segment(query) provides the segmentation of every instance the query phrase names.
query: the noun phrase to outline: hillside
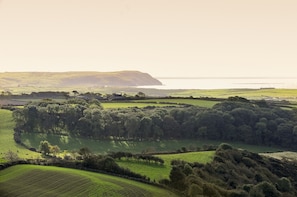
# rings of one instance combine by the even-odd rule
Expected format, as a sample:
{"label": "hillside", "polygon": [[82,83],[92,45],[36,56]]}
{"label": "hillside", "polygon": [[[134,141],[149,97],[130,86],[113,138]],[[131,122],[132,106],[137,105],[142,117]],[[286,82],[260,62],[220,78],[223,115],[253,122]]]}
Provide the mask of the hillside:
{"label": "hillside", "polygon": [[116,72],[8,72],[0,73],[0,87],[64,87],[70,87],[89,86],[93,87],[112,86],[133,86],[156,85],[161,85],[161,82],[154,78],[148,74],[137,71],[120,71]]}
{"label": "hillside", "polygon": [[47,196],[117,196],[122,197],[129,196],[141,196],[145,197],[150,196],[150,197],[159,196],[169,196],[176,197],[177,195],[170,191],[162,188],[126,179],[103,174],[73,169],[48,166],[26,165],[16,165],[0,171],[1,180],[0,181],[0,190],[1,196]]}

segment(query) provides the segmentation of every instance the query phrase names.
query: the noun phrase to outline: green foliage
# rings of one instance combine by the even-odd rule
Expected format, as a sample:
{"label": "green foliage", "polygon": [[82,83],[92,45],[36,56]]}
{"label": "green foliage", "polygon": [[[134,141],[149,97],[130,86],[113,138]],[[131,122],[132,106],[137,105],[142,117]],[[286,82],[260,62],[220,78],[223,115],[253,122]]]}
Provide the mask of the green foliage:
{"label": "green foliage", "polygon": [[47,141],[41,141],[40,144],[39,149],[43,154],[48,155],[50,152],[50,146],[51,146],[49,142]]}
{"label": "green foliage", "polygon": [[184,166],[183,173],[188,176],[191,174],[193,174],[193,170],[191,166],[189,164],[185,164]]}
{"label": "green foliage", "polygon": [[60,152],[60,148],[56,145],[51,145],[48,141],[44,140],[42,141],[40,141],[39,149],[41,153],[42,152],[45,155],[49,155],[51,152],[51,154],[55,155]]}
{"label": "green foliage", "polygon": [[182,171],[181,169],[175,166],[173,166],[169,176],[170,181],[170,185],[175,189],[182,191],[186,188],[185,180],[186,176]]}
{"label": "green foliage", "polygon": [[290,180],[286,177],[283,177],[279,179],[276,184],[276,187],[279,191],[284,192],[288,192],[292,191],[292,185]]}
{"label": "green foliage", "polygon": [[[293,196],[297,194],[297,189],[293,187],[297,182],[297,171],[296,164],[286,161],[275,160],[261,157],[257,154],[242,150],[238,150],[234,148],[230,149],[230,145],[221,144],[215,154],[214,159],[212,162],[205,164],[189,163],[180,161],[175,163],[170,174],[170,183],[162,182],[174,188],[178,188],[181,192],[188,194],[190,196],[195,193],[200,196],[202,191],[198,188],[202,188],[203,196],[246,197],[251,196],[260,197]],[[183,183],[178,181],[183,180]],[[189,170],[191,166],[191,172]]]}
{"label": "green foliage", "polygon": [[[74,136],[78,136],[96,139],[114,138],[132,140],[188,139],[203,139],[216,140],[237,141],[245,143],[260,145],[289,147],[297,149],[297,137],[294,133],[294,128],[297,127],[297,117],[294,111],[283,110],[277,107],[265,108],[259,106],[252,102],[237,97],[223,102],[218,103],[210,109],[193,106],[171,107],[122,108],[114,109],[103,109],[100,102],[94,99],[88,102],[81,99],[75,99],[69,100],[63,103],[49,102],[30,103],[22,109],[19,109],[14,112],[14,117],[17,123],[16,128],[17,133],[24,132],[37,133],[51,133],[59,135]],[[20,139],[16,134],[16,140]]]}
{"label": "green foliage", "polygon": [[217,149],[217,151],[228,150],[232,150],[233,149],[232,145],[226,143],[222,143],[222,145],[221,143]]}
{"label": "green foliage", "polygon": [[190,197],[194,197],[199,196],[203,194],[203,189],[199,186],[196,184],[191,184],[188,191],[187,195]]}
{"label": "green foliage", "polygon": [[280,192],[278,192],[274,185],[271,183],[265,181],[258,184],[251,189],[250,194],[251,197],[278,197],[280,196]]}
{"label": "green foliage", "polygon": [[221,196],[217,189],[216,190],[214,185],[209,183],[205,183],[204,185],[203,183],[203,196],[208,197],[221,197]]}

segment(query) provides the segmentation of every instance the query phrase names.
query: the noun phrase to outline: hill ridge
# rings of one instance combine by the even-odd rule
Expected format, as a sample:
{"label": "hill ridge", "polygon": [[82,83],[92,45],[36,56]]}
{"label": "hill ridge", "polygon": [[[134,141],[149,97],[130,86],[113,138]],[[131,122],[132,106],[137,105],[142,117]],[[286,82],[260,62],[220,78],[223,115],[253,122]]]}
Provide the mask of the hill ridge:
{"label": "hill ridge", "polygon": [[0,73],[0,87],[59,87],[87,86],[134,86],[157,85],[161,85],[161,82],[153,77],[147,73],[136,71],[125,70],[123,71],[104,72],[90,71],[78,71],[56,72],[4,72]]}

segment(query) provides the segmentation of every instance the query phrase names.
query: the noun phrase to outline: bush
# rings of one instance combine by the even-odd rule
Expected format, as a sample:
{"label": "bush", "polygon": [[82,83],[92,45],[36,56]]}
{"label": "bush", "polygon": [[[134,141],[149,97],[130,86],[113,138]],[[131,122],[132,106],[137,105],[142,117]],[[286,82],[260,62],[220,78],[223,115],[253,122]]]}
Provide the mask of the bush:
{"label": "bush", "polygon": [[213,184],[205,183],[203,186],[203,196],[208,197],[221,197],[220,193],[216,190]]}
{"label": "bush", "polygon": [[20,159],[17,154],[17,153],[14,152],[10,150],[9,151],[5,153],[5,159],[9,161],[9,162],[18,161]]}
{"label": "bush", "polygon": [[222,143],[222,145],[221,143],[217,149],[217,151],[225,150],[229,150],[233,149],[232,145],[231,145],[227,143]]}
{"label": "bush", "polygon": [[251,189],[250,194],[251,197],[279,197],[281,195],[280,192],[278,192],[274,185],[266,181],[265,181],[258,184]]}
{"label": "bush", "polygon": [[245,166],[249,167],[247,168],[254,167],[257,165],[254,161],[247,157],[243,157],[242,159],[242,163],[246,165]]}
{"label": "bush", "polygon": [[281,177],[283,178],[280,178],[277,182],[276,186],[279,191],[284,192],[290,192],[292,189],[291,181],[287,178],[285,177]]}
{"label": "bush", "polygon": [[193,197],[198,196],[203,194],[203,189],[199,186],[196,184],[191,184],[188,190],[188,196]]}

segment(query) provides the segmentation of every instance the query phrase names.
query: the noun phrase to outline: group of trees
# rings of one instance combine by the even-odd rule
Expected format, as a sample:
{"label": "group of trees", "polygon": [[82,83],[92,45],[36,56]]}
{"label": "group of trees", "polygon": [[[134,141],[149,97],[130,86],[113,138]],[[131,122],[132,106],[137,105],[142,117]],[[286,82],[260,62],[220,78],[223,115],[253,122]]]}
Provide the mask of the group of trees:
{"label": "group of trees", "polygon": [[44,140],[40,142],[39,148],[40,152],[44,154],[45,155],[49,155],[51,152],[51,154],[55,155],[60,152],[60,148],[56,145],[51,145],[48,141]]}
{"label": "group of trees", "polygon": [[47,133],[88,137],[96,139],[104,139],[112,137],[116,139],[135,140],[177,139],[209,139],[214,140],[237,141],[252,144],[287,147],[297,149],[297,114],[296,110],[285,110],[278,107],[271,106],[264,101],[258,102],[250,102],[245,99],[230,99],[217,104],[210,109],[192,106],[186,107],[155,107],[137,108],[103,109],[98,100],[87,101],[80,99],[72,99],[62,103],[47,101],[36,103],[30,103],[23,108],[15,110],[13,114],[17,124],[16,125],[15,132]]}
{"label": "group of trees", "polygon": [[276,197],[281,196],[292,197],[297,195],[296,185],[297,183],[297,164],[292,162],[287,162],[275,159],[262,157],[257,154],[242,150],[233,149],[229,144],[221,144],[216,151],[214,159],[211,163],[204,164],[196,163],[188,163],[184,161],[179,161],[173,162],[172,169],[170,173],[169,179],[160,181],[170,187],[181,192],[186,196],[192,196],[221,197],[225,196],[248,197]]}

